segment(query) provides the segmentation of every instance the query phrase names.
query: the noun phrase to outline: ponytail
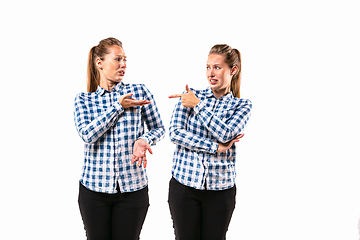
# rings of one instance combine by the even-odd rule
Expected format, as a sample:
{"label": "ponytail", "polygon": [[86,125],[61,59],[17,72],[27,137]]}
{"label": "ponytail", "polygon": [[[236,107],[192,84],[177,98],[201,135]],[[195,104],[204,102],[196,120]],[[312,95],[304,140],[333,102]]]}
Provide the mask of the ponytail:
{"label": "ponytail", "polygon": [[98,45],[91,48],[89,52],[88,58],[87,71],[87,92],[91,93],[96,91],[98,87],[100,84],[100,73],[95,63],[96,59],[99,58],[103,60],[105,55],[110,53],[111,52],[107,49],[111,46],[116,45],[122,48],[122,42],[115,38],[108,38],[100,41]]}
{"label": "ponytail", "polygon": [[236,49],[229,46],[225,44],[221,44],[217,45],[214,45],[211,49],[209,53],[209,55],[215,53],[213,54],[218,54],[224,56],[225,60],[231,70],[234,66],[238,67],[236,72],[233,76],[231,80],[230,88],[232,93],[234,97],[239,98],[240,98],[240,89],[241,79],[240,81],[241,73],[241,56],[240,52]]}
{"label": "ponytail", "polygon": [[87,92],[91,93],[96,91],[98,86],[100,83],[100,75],[99,71],[95,65],[96,56],[95,55],[95,50],[96,46],[95,46],[91,48],[91,49],[88,56],[87,75]]}
{"label": "ponytail", "polygon": [[238,60],[238,64],[234,65],[238,68],[236,72],[233,76],[231,80],[231,90],[233,94],[234,97],[240,98],[240,94],[241,76],[241,56],[240,52],[236,49],[231,50],[234,51],[236,56],[237,56]]}

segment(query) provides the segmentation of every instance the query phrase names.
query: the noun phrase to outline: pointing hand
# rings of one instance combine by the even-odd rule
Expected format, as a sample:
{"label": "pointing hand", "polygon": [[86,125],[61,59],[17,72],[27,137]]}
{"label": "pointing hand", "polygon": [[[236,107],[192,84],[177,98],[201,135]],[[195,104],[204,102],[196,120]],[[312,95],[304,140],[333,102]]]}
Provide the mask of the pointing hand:
{"label": "pointing hand", "polygon": [[201,100],[197,98],[195,94],[189,89],[188,85],[187,84],[185,88],[187,93],[179,94],[170,95],[169,98],[176,98],[180,97],[181,99],[182,104],[184,107],[188,107],[192,108],[196,106]]}

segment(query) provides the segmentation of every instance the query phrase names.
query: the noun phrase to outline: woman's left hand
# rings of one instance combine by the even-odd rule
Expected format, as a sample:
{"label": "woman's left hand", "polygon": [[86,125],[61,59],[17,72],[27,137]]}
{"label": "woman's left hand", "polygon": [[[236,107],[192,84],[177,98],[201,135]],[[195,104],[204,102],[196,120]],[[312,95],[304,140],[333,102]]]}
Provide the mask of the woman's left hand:
{"label": "woman's left hand", "polygon": [[141,166],[142,163],[144,163],[144,168],[146,168],[147,164],[146,153],[147,149],[151,155],[152,154],[152,150],[145,140],[141,139],[135,141],[133,149],[133,155],[132,159],[131,164],[134,164],[136,161],[138,167]]}
{"label": "woman's left hand", "polygon": [[216,152],[221,153],[223,153],[227,151],[235,142],[239,142],[240,140],[244,135],[245,134],[241,134],[239,135],[230,141],[226,143],[218,143],[218,147]]}
{"label": "woman's left hand", "polygon": [[189,89],[188,85],[186,85],[186,93],[180,94],[178,94],[170,95],[169,98],[176,98],[181,97],[181,101],[183,106],[186,107],[194,108],[201,100],[197,98],[195,94]]}

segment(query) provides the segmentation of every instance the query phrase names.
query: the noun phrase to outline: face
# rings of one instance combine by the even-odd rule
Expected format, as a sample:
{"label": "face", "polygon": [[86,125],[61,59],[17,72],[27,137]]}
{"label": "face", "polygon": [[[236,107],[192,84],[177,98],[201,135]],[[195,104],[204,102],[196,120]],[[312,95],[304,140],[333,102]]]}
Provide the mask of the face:
{"label": "face", "polygon": [[126,58],[124,50],[119,46],[115,45],[110,47],[107,49],[111,52],[110,53],[104,56],[103,60],[102,60],[98,58],[96,61],[97,65],[100,70],[101,79],[116,84],[122,81],[125,74],[126,68]]}
{"label": "face", "polygon": [[225,95],[230,92],[230,90],[232,75],[236,71],[236,67],[230,68],[226,62],[224,56],[217,54],[210,54],[208,57],[206,68],[206,76],[210,85],[211,88],[216,97],[220,97]]}

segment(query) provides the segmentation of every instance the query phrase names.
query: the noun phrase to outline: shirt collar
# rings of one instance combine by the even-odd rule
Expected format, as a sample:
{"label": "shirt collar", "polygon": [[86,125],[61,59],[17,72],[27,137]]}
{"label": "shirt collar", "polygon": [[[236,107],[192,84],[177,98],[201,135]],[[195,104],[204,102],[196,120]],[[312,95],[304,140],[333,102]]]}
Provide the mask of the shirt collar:
{"label": "shirt collar", "polygon": [[102,96],[106,93],[108,93],[112,91],[114,91],[119,92],[124,86],[129,85],[122,82],[121,82],[119,83],[110,91],[103,88],[99,85],[96,92],[98,95]]}
{"label": "shirt collar", "polygon": [[[216,97],[210,87],[207,87],[205,94],[207,98],[211,98],[212,97],[216,98]],[[226,95],[219,98],[217,99],[222,100],[229,100],[233,98],[234,98],[232,92],[231,92],[227,94]]]}

